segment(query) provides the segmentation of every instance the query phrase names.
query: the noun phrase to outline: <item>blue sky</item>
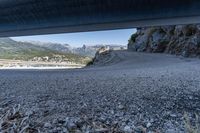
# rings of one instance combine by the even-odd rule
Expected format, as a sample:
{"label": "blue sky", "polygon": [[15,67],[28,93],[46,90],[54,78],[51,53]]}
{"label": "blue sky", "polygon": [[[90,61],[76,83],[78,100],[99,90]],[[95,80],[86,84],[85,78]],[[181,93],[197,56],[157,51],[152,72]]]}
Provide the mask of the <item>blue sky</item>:
{"label": "blue sky", "polygon": [[89,32],[71,33],[60,34],[44,35],[31,36],[15,37],[11,37],[15,40],[22,41],[35,41],[48,42],[52,42],[66,44],[70,44],[70,45],[75,47],[82,46],[83,44],[87,45],[104,44],[115,44],[126,45],[132,33],[133,34],[136,30],[134,29],[125,29],[123,30],[117,30],[103,31]]}

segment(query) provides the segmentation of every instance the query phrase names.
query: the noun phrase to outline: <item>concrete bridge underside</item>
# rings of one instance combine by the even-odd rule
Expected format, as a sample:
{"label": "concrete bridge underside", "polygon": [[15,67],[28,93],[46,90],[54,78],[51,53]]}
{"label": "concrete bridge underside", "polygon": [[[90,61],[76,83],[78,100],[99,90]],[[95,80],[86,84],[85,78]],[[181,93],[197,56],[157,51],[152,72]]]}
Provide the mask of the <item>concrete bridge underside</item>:
{"label": "concrete bridge underside", "polygon": [[128,28],[148,26],[169,25],[174,24],[181,24],[200,23],[200,0],[0,0],[0,37],[13,36],[45,34],[75,32],[91,31],[102,30],[115,29]]}

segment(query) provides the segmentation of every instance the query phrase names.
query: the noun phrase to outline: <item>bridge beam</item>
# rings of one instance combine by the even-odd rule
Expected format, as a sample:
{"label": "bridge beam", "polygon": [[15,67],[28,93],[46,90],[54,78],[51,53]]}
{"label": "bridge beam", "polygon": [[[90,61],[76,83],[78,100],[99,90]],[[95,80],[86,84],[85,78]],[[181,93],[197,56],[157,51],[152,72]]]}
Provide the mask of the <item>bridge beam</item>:
{"label": "bridge beam", "polygon": [[90,31],[105,30],[116,29],[129,28],[149,26],[172,25],[177,24],[187,24],[200,23],[200,0],[0,0],[0,7],[1,8],[0,15],[0,37],[30,35],[49,34],[58,33],[77,32]]}

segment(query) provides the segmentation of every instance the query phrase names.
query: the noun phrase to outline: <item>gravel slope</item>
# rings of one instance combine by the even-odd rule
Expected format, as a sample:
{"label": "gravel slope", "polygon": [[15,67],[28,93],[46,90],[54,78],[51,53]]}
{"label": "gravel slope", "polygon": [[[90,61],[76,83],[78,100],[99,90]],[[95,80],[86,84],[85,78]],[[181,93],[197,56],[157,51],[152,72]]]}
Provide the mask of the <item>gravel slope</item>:
{"label": "gravel slope", "polygon": [[15,118],[5,118],[4,122],[8,121],[12,123],[8,126],[3,125],[0,129],[0,133],[3,129],[10,131],[13,123],[17,123],[16,121],[22,121],[28,115],[28,119],[22,125],[18,124],[19,130],[23,130],[23,125],[28,127],[23,131],[42,132],[130,132],[164,132],[168,133],[175,132],[187,132],[184,123],[185,119],[184,114],[188,114],[187,118],[193,121],[195,120],[195,114],[200,115],[200,59],[189,59],[181,58],[169,55],[159,54],[154,54],[138,53],[123,51],[115,51],[114,54],[121,60],[116,62],[111,60],[108,66],[94,66],[82,69],[64,70],[0,70],[0,115],[3,116],[7,110],[11,110],[15,105],[20,104],[19,112],[20,116]]}

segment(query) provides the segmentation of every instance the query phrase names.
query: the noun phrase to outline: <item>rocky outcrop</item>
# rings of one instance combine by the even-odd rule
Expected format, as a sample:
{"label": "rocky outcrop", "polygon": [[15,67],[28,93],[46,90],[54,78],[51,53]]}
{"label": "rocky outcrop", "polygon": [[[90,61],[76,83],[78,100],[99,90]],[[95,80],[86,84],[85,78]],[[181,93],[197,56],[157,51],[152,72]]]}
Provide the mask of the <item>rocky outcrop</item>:
{"label": "rocky outcrop", "polygon": [[120,59],[119,58],[112,49],[109,48],[111,47],[105,46],[103,47],[102,47],[96,52],[95,56],[92,61],[88,63],[88,66],[93,65],[98,66],[102,66],[114,64],[118,62],[119,62]]}
{"label": "rocky outcrop", "polygon": [[111,57],[111,53],[109,48],[107,47],[101,47],[96,53],[94,58],[93,59],[88,65],[97,65],[104,64],[108,58],[109,59]]}
{"label": "rocky outcrop", "polygon": [[186,57],[196,57],[200,56],[200,25],[178,25],[176,26],[168,26],[156,27],[142,28],[138,28],[136,33],[132,35],[129,41],[128,46],[128,50],[136,51],[141,52],[165,53],[167,53],[179,55]]}

